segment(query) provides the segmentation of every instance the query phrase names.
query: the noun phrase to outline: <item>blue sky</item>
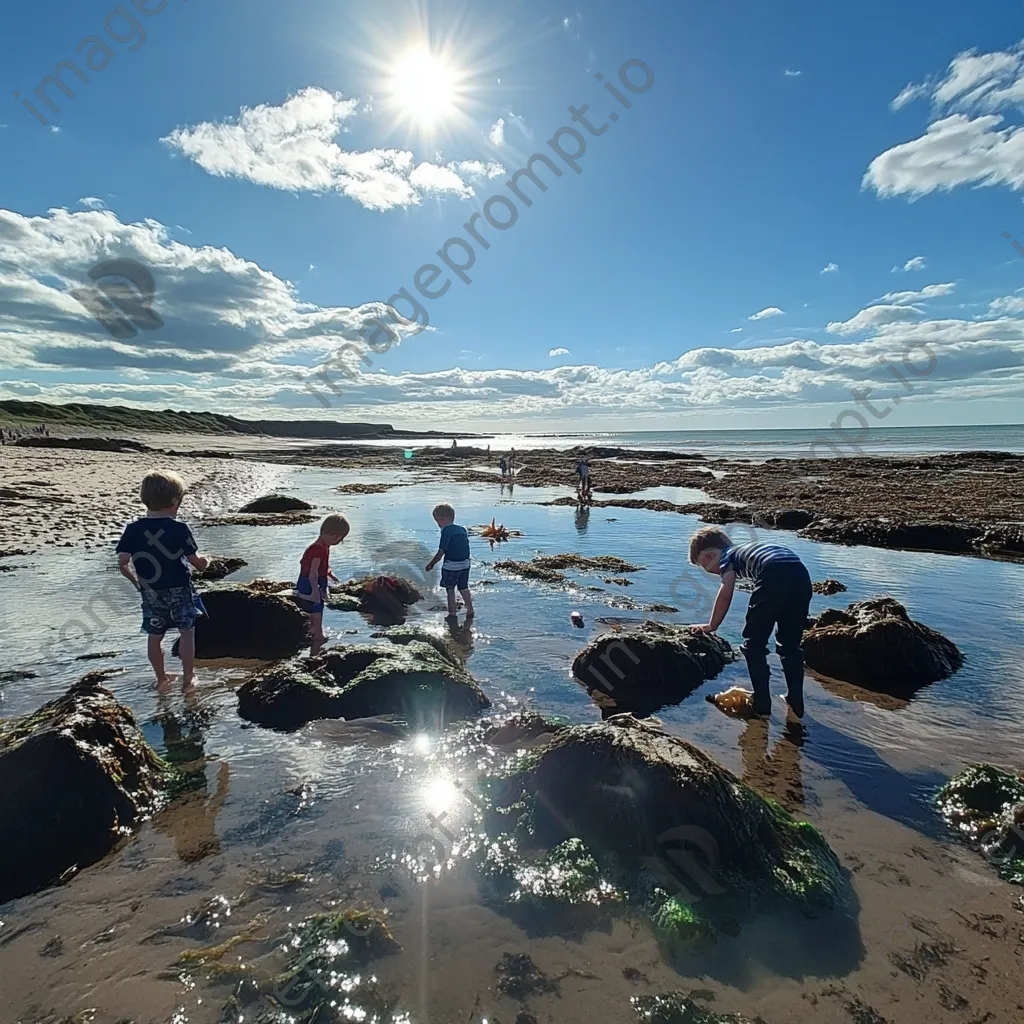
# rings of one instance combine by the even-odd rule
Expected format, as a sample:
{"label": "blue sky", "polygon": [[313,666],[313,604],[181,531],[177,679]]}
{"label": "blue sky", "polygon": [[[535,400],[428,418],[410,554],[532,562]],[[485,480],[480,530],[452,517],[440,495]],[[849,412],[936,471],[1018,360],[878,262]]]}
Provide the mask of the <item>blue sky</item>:
{"label": "blue sky", "polygon": [[[511,5],[393,2],[141,0],[116,9],[110,0],[57,0],[6,14],[8,100],[0,122],[0,396],[216,410],[247,416],[385,420],[402,426],[583,430],[827,425],[865,386],[881,397],[901,389],[889,367],[910,352],[915,391],[884,424],[1019,422],[1024,385],[1024,256],[1024,207],[1024,17],[1000,3],[922,2],[847,6],[800,2],[699,5],[523,2]],[[432,328],[406,338],[319,400],[301,383],[310,369],[359,336],[388,300],[454,235],[470,239],[463,225],[538,151],[563,172],[540,172],[549,184],[504,232],[481,222],[491,248],[477,247],[469,285],[455,277],[443,297],[422,301]],[[127,258],[152,269],[161,328],[114,339],[69,292],[90,286],[91,266]],[[604,134],[589,136],[576,175],[547,143],[581,105]],[[428,126],[420,109],[434,81],[416,69],[425,51],[455,87],[452,108]],[[33,90],[62,60],[74,60],[89,82],[64,71],[73,99],[48,86],[55,113]],[[647,64],[655,82],[640,95],[626,92],[618,68],[631,58]],[[594,78],[598,71],[631,101],[627,110]],[[46,119],[46,126],[19,102],[28,99]]]}

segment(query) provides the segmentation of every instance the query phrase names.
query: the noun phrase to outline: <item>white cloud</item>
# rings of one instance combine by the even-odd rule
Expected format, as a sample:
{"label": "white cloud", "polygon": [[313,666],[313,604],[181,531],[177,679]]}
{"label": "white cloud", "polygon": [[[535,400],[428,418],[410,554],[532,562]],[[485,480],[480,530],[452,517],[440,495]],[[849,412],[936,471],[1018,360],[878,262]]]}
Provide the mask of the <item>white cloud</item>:
{"label": "white cloud", "polygon": [[92,210],[105,209],[105,204],[102,199],[95,197],[84,197],[79,200],[79,205]]}
{"label": "white cloud", "polygon": [[744,329],[742,327],[738,327],[733,329],[728,333],[739,333],[743,332]]}
{"label": "white cloud", "polygon": [[905,262],[902,266],[897,265],[891,268],[892,273],[917,271],[925,269],[927,265],[927,259],[923,256],[915,256]]}
{"label": "white cloud", "polygon": [[915,307],[901,305],[874,305],[863,309],[848,321],[828,323],[826,329],[829,333],[845,335],[874,330],[889,324],[911,321],[916,319],[922,314]]}
{"label": "white cloud", "polygon": [[783,73],[785,77],[798,77],[803,74],[801,70],[795,70],[785,69]]}
{"label": "white cloud", "polygon": [[340,192],[369,209],[382,210],[419,204],[425,196],[449,195],[468,199],[477,193],[465,179],[464,165],[480,161],[441,163],[417,162],[410,151],[379,148],[367,151],[343,150],[334,140],[358,114],[359,101],[308,86],[277,106],[266,104],[242,109],[236,121],[207,122],[176,129],[161,140],[173,150],[189,158],[213,176],[237,177],[268,187],[291,191]]}
{"label": "white cloud", "polygon": [[490,128],[488,134],[489,141],[494,145],[499,146],[504,143],[504,136],[505,122],[504,118],[499,117],[495,123]]}
{"label": "white cloud", "polygon": [[933,119],[924,135],[886,150],[872,161],[861,182],[864,188],[873,188],[882,197],[901,195],[914,199],[934,191],[948,191],[962,185],[989,186],[1003,185],[1015,190],[1024,189],[1024,125],[1003,122],[1011,115],[1019,120],[1024,104],[1024,43],[1006,50],[980,54],[971,49],[955,56],[943,75],[921,84],[907,85],[889,106],[896,111],[918,98],[930,97]]}
{"label": "white cloud", "polygon": [[784,315],[784,310],[773,306],[763,309],[747,318],[752,321],[758,321],[781,315]]}
{"label": "white cloud", "polygon": [[1018,295],[997,298],[990,303],[988,313],[999,316],[1020,314],[1024,313],[1024,296]]}
{"label": "white cloud", "polygon": [[879,301],[883,303],[890,303],[901,305],[943,297],[953,293],[955,289],[955,283],[944,283],[926,286],[922,289],[917,291],[902,291],[886,293]]}
{"label": "white cloud", "polygon": [[839,265],[833,262],[829,262],[820,272],[820,274],[827,274],[834,273],[839,271]]}
{"label": "white cloud", "polygon": [[570,351],[566,348],[562,347],[552,348],[548,353],[549,357],[557,357],[569,355]]}
{"label": "white cloud", "polygon": [[[171,239],[164,225],[152,220],[126,225],[108,210],[75,212],[57,208],[35,218],[0,209],[0,365],[32,370],[90,370],[116,373],[127,368],[155,373],[214,374],[243,377],[258,375],[260,366],[284,360],[325,356],[346,340],[360,340],[360,331],[388,309],[380,302],[354,307],[322,307],[300,299],[294,286],[224,248],[190,246]],[[97,263],[113,259],[130,259],[149,267],[155,282],[154,310],[163,321],[162,328],[116,341],[70,291],[93,286],[87,271]],[[414,333],[410,324],[399,333]]]}

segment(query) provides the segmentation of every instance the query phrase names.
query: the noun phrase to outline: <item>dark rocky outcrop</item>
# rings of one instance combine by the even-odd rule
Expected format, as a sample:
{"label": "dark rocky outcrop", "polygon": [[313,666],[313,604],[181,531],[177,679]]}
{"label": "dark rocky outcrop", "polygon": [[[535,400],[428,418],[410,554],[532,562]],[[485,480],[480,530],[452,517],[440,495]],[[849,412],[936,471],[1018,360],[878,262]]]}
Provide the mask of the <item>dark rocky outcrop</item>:
{"label": "dark rocky outcrop", "polygon": [[300,499],[278,494],[272,494],[259,497],[236,510],[240,513],[279,513],[301,511],[308,511],[314,508],[311,504]]}
{"label": "dark rocky outcrop", "polygon": [[925,685],[949,677],[961,667],[964,658],[957,646],[934,630],[911,619],[904,607],[891,597],[878,597],[848,605],[847,610],[827,609],[809,623],[803,639],[806,667],[825,676],[896,696],[906,696]]}
{"label": "dark rocky outcrop", "polygon": [[816,594],[827,596],[832,596],[836,594],[847,590],[846,585],[832,578],[827,578],[821,581],[816,581],[812,583],[812,591]]}
{"label": "dark rocky outcrop", "polygon": [[939,790],[936,801],[940,813],[954,831],[981,851],[1003,878],[1024,886],[1024,778],[990,765],[974,764],[961,771]]}
{"label": "dark rocky outcrop", "polygon": [[[813,825],[793,820],[779,805],[767,801],[694,746],[630,715],[619,715],[599,725],[552,726],[549,734],[536,732],[538,744],[480,785],[494,808],[488,829],[505,828],[485,846],[481,866],[497,897],[508,907],[631,905],[643,907],[660,939],[697,939],[737,928],[740,921],[761,909],[794,910],[809,917],[831,910],[848,898],[847,879],[834,852]],[[486,763],[488,755],[471,752],[477,763]],[[489,731],[481,726],[475,733],[486,738]]]}
{"label": "dark rocky outcrop", "polygon": [[[422,595],[413,584],[401,577],[390,575],[377,575],[352,580],[331,587],[332,600],[328,603],[339,610],[352,610],[351,601],[356,601],[355,610],[365,613],[380,625],[392,625],[404,622],[408,608],[422,599]],[[338,598],[347,598],[348,602],[341,602]]]}
{"label": "dark rocky outcrop", "polygon": [[195,634],[197,658],[231,657],[269,659],[289,657],[300,650],[307,638],[307,619],[291,599],[240,584],[218,583],[201,589],[201,598],[209,615],[197,618]]}
{"label": "dark rocky outcrop", "polygon": [[192,580],[197,581],[218,581],[244,567],[249,563],[240,558],[211,556],[207,567],[202,570],[192,569]]}
{"label": "dark rocky outcrop", "polygon": [[155,810],[170,776],[170,769],[146,744],[129,709],[118,703],[110,692],[99,684],[106,674],[99,672],[87,675],[60,698],[50,702],[33,714],[0,723],[0,822],[5,823],[0,848],[0,904],[57,882],[104,857],[123,835]]}
{"label": "dark rocky outcrop", "polygon": [[28,436],[19,438],[14,444],[21,447],[61,448],[66,449],[113,452],[148,452],[154,450],[145,444],[121,438],[88,437],[84,438],[74,437]]}
{"label": "dark rocky outcrop", "polygon": [[709,679],[715,678],[734,657],[730,644],[715,634],[695,632],[687,627],[648,621],[635,631],[607,633],[595,638],[574,658],[572,676],[586,689],[600,707],[648,712],[683,699]]}
{"label": "dark rocky outcrop", "polygon": [[270,667],[249,678],[238,690],[240,716],[259,724],[280,729],[295,729],[310,721],[327,718],[357,719],[384,715],[401,716],[412,726],[438,731],[452,721],[474,716],[489,706],[489,700],[458,659],[447,653],[442,645],[434,645],[409,637],[401,637],[388,644],[339,646],[316,657],[297,659]]}

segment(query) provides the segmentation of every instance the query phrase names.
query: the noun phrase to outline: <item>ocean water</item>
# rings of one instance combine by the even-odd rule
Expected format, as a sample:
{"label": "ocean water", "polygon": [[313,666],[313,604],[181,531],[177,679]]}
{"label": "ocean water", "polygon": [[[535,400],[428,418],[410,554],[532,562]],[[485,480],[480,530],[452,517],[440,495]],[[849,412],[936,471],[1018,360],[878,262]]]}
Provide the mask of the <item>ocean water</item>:
{"label": "ocean water", "polygon": [[[952,451],[994,450],[1024,453],[1024,425],[956,426],[887,428],[872,426],[865,430],[850,422],[844,435],[836,435],[825,425],[820,429],[702,430],[556,433],[509,433],[469,436],[459,439],[460,444],[483,447],[490,445],[495,452],[543,447],[565,448],[581,445],[607,446],[702,453],[711,458],[741,458],[759,461],[776,457],[819,457],[869,455],[901,456]],[[267,444],[266,440],[224,439],[210,438],[208,448],[217,448],[249,443],[254,450]],[[336,444],[340,442],[274,438],[272,447],[301,447],[317,443]],[[398,439],[353,442],[386,447],[406,447],[423,443]],[[440,440],[426,441],[427,445],[445,446],[451,442]]]}
{"label": "ocean water", "polygon": [[[661,989],[715,984],[719,1010],[734,1009],[782,1020],[799,1018],[808,977],[849,977],[868,987],[890,985],[888,964],[852,954],[827,925],[792,936],[746,933],[684,967],[667,964],[650,936],[626,925],[567,937],[556,928],[528,928],[484,902],[471,876],[444,854],[427,882],[386,870],[426,842],[445,847],[436,822],[455,828],[462,812],[428,754],[435,736],[410,745],[359,723],[318,723],[288,735],[254,727],[237,717],[233,689],[255,665],[225,662],[201,664],[194,697],[156,695],[138,628],[137,600],[106,553],[53,550],[39,554],[31,589],[15,574],[0,575],[0,598],[5,610],[5,666],[34,671],[38,677],[3,686],[0,717],[21,714],[56,696],[89,668],[125,668],[106,684],[131,707],[155,748],[177,760],[206,758],[205,786],[162,813],[100,864],[85,869],[66,885],[0,907],[0,967],[12,1021],[99,1009],[97,1019],[216,1024],[233,982],[176,967],[176,957],[197,943],[162,932],[212,894],[230,901],[238,927],[262,914],[261,939],[232,951],[229,961],[280,966],[279,939],[295,919],[355,901],[386,907],[404,952],[373,966],[413,1022],[513,1020],[516,1007],[494,994],[494,966],[504,951],[525,951],[553,972],[569,964],[601,977],[600,987],[580,981],[554,1009],[558,1021],[625,1020],[632,984],[620,976],[623,963],[638,964]],[[703,697],[746,680],[742,660],[678,705],[657,712],[664,724],[820,827],[844,856],[892,858],[902,849],[938,850],[943,831],[928,802],[938,784],[969,760],[1009,763],[1019,756],[1024,699],[1024,575],[1020,566],[967,558],[814,544],[785,532],[759,531],[756,538],[789,544],[806,560],[813,579],[838,578],[849,590],[832,598],[815,597],[811,613],[885,592],[906,604],[912,616],[952,638],[967,655],[963,670],[902,703],[853,687],[807,680],[807,718],[796,730],[777,712],[769,726],[724,717]],[[573,657],[606,619],[646,617],[612,605],[618,599],[674,605],[678,613],[646,616],[676,622],[706,621],[717,584],[686,561],[686,542],[696,518],[643,511],[540,506],[560,489],[451,484],[427,479],[377,495],[339,496],[340,483],[396,480],[392,474],[281,467],[280,489],[349,516],[354,529],[331,559],[339,577],[392,570],[419,582],[426,596],[409,621],[437,633],[445,632],[443,595],[422,569],[437,545],[431,506],[449,499],[464,525],[501,521],[523,535],[499,546],[473,539],[476,622],[452,634],[487,693],[500,705],[523,703],[574,722],[598,722],[602,713],[569,675]],[[249,560],[234,579],[290,579],[316,527],[205,526],[194,513],[192,521],[201,550]],[[568,592],[501,576],[493,561],[567,551],[615,555],[644,566],[624,588],[587,575],[578,581],[604,590]],[[882,890],[856,875],[860,911],[849,923],[867,950],[884,943],[894,909],[911,915],[929,892],[944,899],[942,878]],[[327,611],[324,623],[333,643],[369,640],[374,627],[358,615]],[[722,635],[738,645],[747,595],[738,591]],[[284,893],[253,880],[300,870],[309,882]],[[64,951],[60,961],[40,960],[39,949],[56,934]],[[98,650],[117,656],[87,663],[75,659]],[[582,612],[585,629],[572,627],[570,612]],[[974,885],[989,886],[979,859]],[[775,692],[782,677],[773,655]]]}

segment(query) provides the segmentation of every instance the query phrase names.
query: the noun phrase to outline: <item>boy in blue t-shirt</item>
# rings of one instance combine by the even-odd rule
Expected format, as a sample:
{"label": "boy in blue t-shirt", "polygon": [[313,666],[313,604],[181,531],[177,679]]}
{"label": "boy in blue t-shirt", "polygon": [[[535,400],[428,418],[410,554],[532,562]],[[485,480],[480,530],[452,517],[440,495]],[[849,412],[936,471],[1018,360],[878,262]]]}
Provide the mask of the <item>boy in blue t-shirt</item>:
{"label": "boy in blue t-shirt", "polygon": [[459,590],[465,606],[467,620],[473,618],[474,611],[471,593],[469,589],[470,550],[468,534],[464,527],[454,524],[455,510],[450,504],[439,504],[432,511],[433,518],[441,529],[438,551],[426,566],[426,571],[431,571],[442,558],[441,586],[446,590],[448,615],[453,618],[457,612],[455,590]]}
{"label": "boy in blue t-shirt", "polygon": [[201,570],[209,564],[208,557],[198,554],[196,543],[188,526],[175,518],[185,492],[184,482],[176,474],[154,470],[145,476],[140,489],[141,500],[148,510],[145,516],[127,525],[117,545],[119,571],[135,586],[141,596],[143,618],[142,630],[148,637],[148,657],[156,675],[159,692],[166,693],[172,680],[165,670],[163,639],[167,629],[174,627],[180,631],[179,653],[182,663],[183,687],[187,690],[193,686],[195,644],[194,629],[196,618],[202,607],[192,585],[189,564]]}
{"label": "boy in blue t-shirt", "polygon": [[697,531],[690,540],[689,561],[722,578],[709,623],[691,627],[706,632],[716,632],[729,610],[737,577],[751,580],[755,585],[750,597],[741,646],[753,687],[753,712],[758,715],[771,715],[771,701],[769,690],[770,670],[767,661],[767,644],[774,625],[776,629],[776,647],[781,659],[787,684],[787,703],[797,717],[804,717],[803,691],[804,665],[802,643],[812,592],[811,581],[807,570],[793,550],[777,545],[756,542],[736,547],[726,533],[715,527],[706,527]]}

